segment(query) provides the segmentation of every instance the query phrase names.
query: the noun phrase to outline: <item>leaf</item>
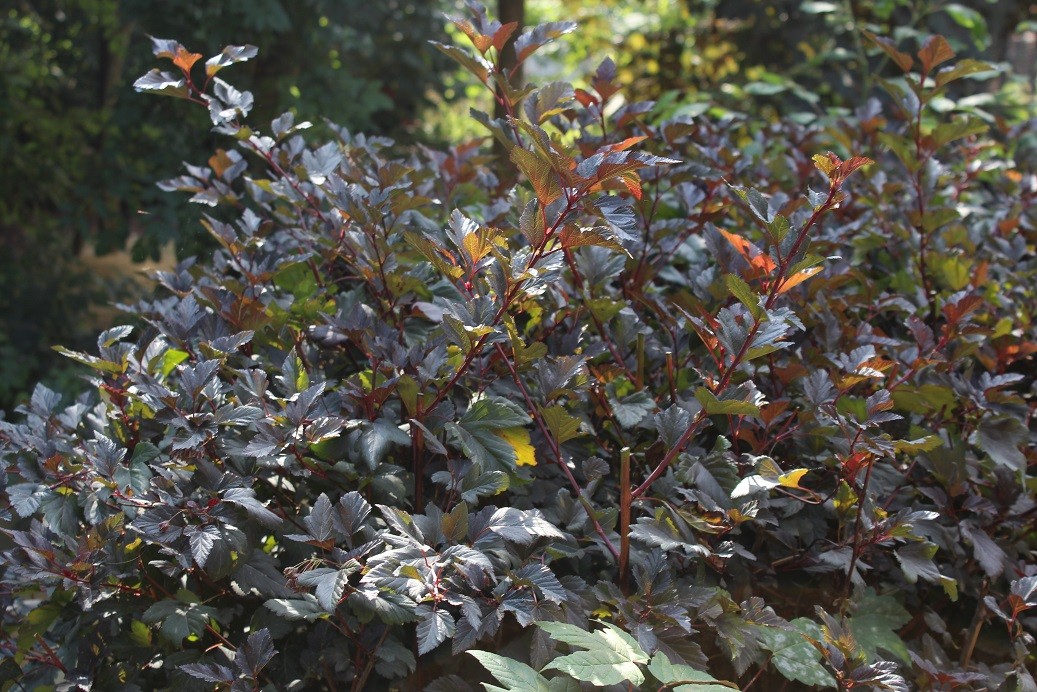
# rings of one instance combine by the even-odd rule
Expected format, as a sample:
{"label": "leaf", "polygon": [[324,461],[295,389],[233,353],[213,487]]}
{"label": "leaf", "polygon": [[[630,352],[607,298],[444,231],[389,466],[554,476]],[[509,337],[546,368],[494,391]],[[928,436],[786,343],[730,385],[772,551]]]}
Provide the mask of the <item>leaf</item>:
{"label": "leaf", "polygon": [[330,569],[317,581],[314,594],[321,607],[328,613],[334,613],[342,600],[345,593],[349,577],[359,569],[358,565],[352,568],[348,567],[338,570]]}
{"label": "leaf", "polygon": [[760,298],[741,277],[735,274],[727,274],[724,278],[725,283],[730,293],[742,303],[750,312],[754,319],[761,320],[764,316],[764,311],[760,304]]}
{"label": "leaf", "polygon": [[223,68],[233,64],[246,61],[254,57],[258,54],[258,47],[251,45],[242,45],[240,46],[230,45],[223,48],[221,53],[208,59],[205,64],[207,77],[211,77]]}
{"label": "leaf", "polygon": [[359,531],[363,523],[372,510],[371,506],[363,496],[358,491],[350,491],[341,497],[335,507],[335,512],[332,518],[335,529],[344,536],[350,537]]}
{"label": "leaf", "polygon": [[972,59],[965,59],[957,62],[953,67],[944,68],[937,73],[935,80],[937,88],[944,86],[949,83],[958,79],[977,73],[993,71],[995,68],[987,63]]}
{"label": "leaf", "polygon": [[528,545],[538,538],[566,539],[566,536],[551,523],[544,519],[539,510],[522,510],[511,507],[496,508],[488,507],[470,517],[470,526],[475,528],[476,534],[473,544],[476,548],[489,541],[493,534],[503,539],[524,545]]}
{"label": "leaf", "polygon": [[778,291],[778,295],[784,293],[824,270],[824,267],[812,267],[798,272],[783,281]]}
{"label": "leaf", "polygon": [[756,466],[757,474],[748,476],[741,481],[731,493],[731,498],[738,498],[758,492],[763,492],[778,487],[799,488],[799,480],[808,472],[805,468],[795,469],[784,473],[772,458],[764,456],[757,458]]}
{"label": "leaf", "polygon": [[[494,677],[498,682],[506,686],[502,689],[512,692],[550,692],[552,688],[548,680],[528,665],[493,653],[475,650],[471,650],[466,653],[477,659]],[[487,690],[498,689],[484,683]]]}
{"label": "leaf", "polygon": [[320,605],[315,596],[308,594],[302,594],[300,598],[284,599],[270,599],[264,602],[264,606],[276,614],[288,620],[300,620],[313,621],[327,616],[326,612]]}
{"label": "leaf", "polygon": [[921,62],[921,69],[923,74],[928,74],[933,68],[954,57],[955,53],[945,38],[940,35],[933,35],[926,40],[917,54]]}
{"label": "leaf", "polygon": [[157,68],[154,68],[139,78],[133,83],[133,87],[139,92],[148,92],[180,98],[187,98],[189,94],[184,77],[161,71]]}
{"label": "leaf", "polygon": [[270,633],[268,629],[264,628],[251,632],[244,646],[239,648],[235,656],[235,662],[242,671],[246,673],[255,680],[258,680],[261,670],[266,666],[276,653]]}
{"label": "leaf", "polygon": [[265,526],[272,528],[279,526],[282,522],[281,517],[266,508],[255,496],[255,491],[251,488],[230,488],[223,495],[224,501],[243,507],[249,515]]}
{"label": "leaf", "polygon": [[641,390],[620,399],[609,398],[610,405],[615,416],[621,427],[625,429],[631,429],[637,425],[647,416],[654,412],[656,405],[654,400],[647,391]]}
{"label": "leaf", "polygon": [[322,542],[333,538],[334,520],[330,501],[326,493],[321,493],[312,506],[310,514],[302,520],[309,534],[315,541]]}
{"label": "leaf", "polygon": [[747,401],[725,399],[720,401],[707,387],[699,386],[694,395],[708,415],[738,415],[759,416],[760,412],[759,407]]}
{"label": "leaf", "polygon": [[529,431],[524,428],[510,428],[501,431],[497,431],[496,434],[508,443],[512,448],[515,454],[515,464],[518,466],[536,466],[537,462],[534,449],[530,442],[530,436]]}
{"label": "leaf", "polygon": [[581,435],[579,419],[571,415],[560,405],[553,405],[540,410],[541,418],[559,445]]}
{"label": "leaf", "polygon": [[978,428],[971,441],[987,454],[995,463],[1009,468],[1016,471],[1022,472],[1026,469],[1027,463],[1026,457],[1019,448],[1020,444],[1025,444],[1029,437],[1029,429],[1016,418],[988,416],[980,421]]}
{"label": "leaf", "polygon": [[986,49],[991,40],[986,20],[980,12],[958,3],[949,3],[941,8],[955,23],[969,31],[977,47],[981,50]]}
{"label": "leaf", "polygon": [[[934,150],[940,148],[949,143],[965,137],[986,132],[990,128],[980,118],[960,117],[949,122],[945,122],[935,127],[930,136]],[[967,282],[956,287],[952,286],[952,290],[959,290],[965,286]]]}
{"label": "leaf", "polygon": [[910,655],[907,647],[896,632],[911,620],[911,615],[890,595],[879,596],[869,592],[857,602],[854,616],[849,619],[849,627],[858,643],[869,654],[869,661],[882,660],[878,649],[883,649],[889,652],[905,663],[910,664]]}
{"label": "leaf", "polygon": [[455,622],[451,615],[444,609],[436,608],[419,621],[417,627],[418,653],[423,655],[431,651],[448,638],[452,636],[456,630]]}
{"label": "leaf", "polygon": [[388,450],[393,444],[407,446],[411,444],[411,437],[388,418],[383,417],[371,422],[365,421],[362,426],[362,430],[359,435],[359,446],[364,461],[370,469],[375,469],[383,461]]}
{"label": "leaf", "polygon": [[541,207],[547,207],[562,196],[562,189],[558,175],[554,169],[551,162],[535,152],[529,151],[521,147],[514,147],[510,153],[512,161],[517,165],[532,185],[538,201]]}
{"label": "leaf", "polygon": [[959,525],[963,536],[967,542],[972,545],[974,556],[987,575],[993,579],[997,578],[1004,572],[1007,556],[1003,549],[982,529],[969,520],[964,520]]}
{"label": "leaf", "polygon": [[724,681],[720,681],[708,673],[698,670],[688,665],[671,663],[667,656],[661,652],[655,654],[648,667],[648,671],[668,689],[678,692],[728,692],[733,689],[739,689],[735,684]]}
{"label": "leaf", "polygon": [[553,572],[545,564],[533,563],[521,568],[514,573],[514,580],[515,584],[532,585],[537,590],[539,597],[557,603],[563,603],[568,597],[567,592]]}
{"label": "leaf", "polygon": [[189,541],[192,555],[196,563],[199,567],[204,568],[208,557],[219,537],[219,530],[214,526],[207,526],[198,528],[189,534]]}
{"label": "leaf", "polygon": [[223,684],[228,684],[233,682],[235,676],[233,671],[228,667],[213,663],[192,663],[179,666],[180,670],[194,677],[210,683]]}
{"label": "leaf", "polygon": [[637,664],[648,662],[648,656],[631,636],[611,623],[604,623],[605,629],[588,632],[567,623],[553,622],[536,622],[538,626],[560,642],[588,649],[557,658],[544,668],[559,670],[579,680],[598,685],[618,684],[625,681],[639,686],[644,680],[644,675]]}
{"label": "leaf", "polygon": [[912,57],[908,54],[897,49],[893,41],[887,38],[878,36],[868,31],[863,31],[864,35],[877,46],[885,52],[900,68],[904,72],[910,71],[914,63]]}
{"label": "leaf", "polygon": [[39,507],[43,498],[47,497],[48,491],[46,486],[36,483],[23,483],[9,486],[6,491],[11,508],[21,517],[28,517],[35,513]]}
{"label": "leaf", "polygon": [[723,229],[718,229],[721,234],[744,259],[752,267],[758,271],[767,274],[773,271],[777,266],[774,260],[768,255],[764,253],[757,246],[741,236],[732,233]]}
{"label": "leaf", "polygon": [[821,654],[809,640],[822,641],[823,637],[820,627],[813,621],[803,617],[790,621],[792,631],[774,627],[766,627],[759,630],[760,638],[765,648],[772,652],[771,662],[786,679],[806,685],[821,687],[836,687],[836,681],[820,662]]}
{"label": "leaf", "polygon": [[577,26],[576,22],[570,21],[561,21],[542,24],[527,29],[514,41],[514,46],[517,62],[521,63],[539,48],[559,37],[575,30]]}

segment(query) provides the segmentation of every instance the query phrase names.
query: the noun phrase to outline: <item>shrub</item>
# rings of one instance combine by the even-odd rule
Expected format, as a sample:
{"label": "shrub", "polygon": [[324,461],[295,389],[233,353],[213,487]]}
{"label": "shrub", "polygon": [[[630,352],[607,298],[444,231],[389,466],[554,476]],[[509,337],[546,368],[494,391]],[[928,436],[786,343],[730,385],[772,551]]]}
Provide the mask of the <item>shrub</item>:
{"label": "shrub", "polygon": [[[474,113],[509,154],[494,162],[473,142],[393,156],[390,142],[337,129],[334,141],[310,146],[290,114],[274,120],[267,135],[244,123],[253,99],[222,80],[222,69],[256,54],[252,46],[232,46],[205,62],[174,41],[155,40],[155,53],[176,67],[142,76],[136,87],[199,103],[233,146],[166,184],[215,209],[202,223],[222,248],[207,263],[190,260],[159,276],[160,294],[125,309],[148,327],[107,329],[92,353],[65,352],[91,369],[95,393],[65,407],[43,386],[2,431],[10,540],[3,564],[5,680],[69,688],[467,689],[482,675],[466,650],[506,689],[577,689],[579,685],[720,690],[754,684],[903,690],[912,687],[1030,688],[1037,584],[1033,463],[1034,171],[1013,166],[1007,150],[1027,129],[933,108],[948,83],[986,68],[954,57],[939,35],[912,52],[872,39],[905,73],[886,96],[824,130],[729,119],[654,120],[651,103],[624,103],[609,59],[579,88],[563,83],[519,88],[498,69],[496,57],[511,31],[473,4],[470,18],[455,20],[475,49],[439,46],[496,93],[510,116],[499,121]],[[520,61],[576,26],[558,22],[528,29],[515,42]]]}

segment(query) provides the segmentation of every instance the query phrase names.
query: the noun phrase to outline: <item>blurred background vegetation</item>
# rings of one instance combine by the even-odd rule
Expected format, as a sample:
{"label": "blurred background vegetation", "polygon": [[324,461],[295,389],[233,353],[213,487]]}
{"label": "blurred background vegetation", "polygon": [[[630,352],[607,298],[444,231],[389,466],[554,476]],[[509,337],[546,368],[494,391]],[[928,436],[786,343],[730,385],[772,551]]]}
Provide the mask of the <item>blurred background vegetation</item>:
{"label": "blurred background vegetation", "polygon": [[[458,13],[457,0],[37,0],[7,0],[0,16],[0,208],[0,409],[10,409],[40,378],[63,390],[75,389],[71,372],[49,348],[54,344],[86,349],[99,323],[112,321],[104,307],[139,290],[132,261],[153,261],[206,252],[195,210],[182,197],[161,192],[154,183],[179,174],[183,162],[203,163],[220,143],[217,138],[196,138],[179,104],[135,95],[130,84],[153,63],[148,35],[175,39],[208,57],[229,43],[258,45],[259,58],[235,70],[234,85],[254,91],[257,106],[251,119],[260,127],[285,109],[319,124],[325,118],[357,131],[394,137],[401,146],[450,144],[483,135],[466,115],[472,103],[491,110],[482,89],[469,84],[427,40],[448,41],[443,13]],[[997,73],[969,82],[968,92],[947,100],[947,108],[968,109],[990,120],[1033,121],[1037,47],[1037,5],[1026,0],[590,0],[499,0],[487,4],[501,16],[525,17],[528,23],[576,18],[583,28],[554,52],[525,67],[533,78],[580,78],[609,55],[617,62],[628,100],[655,100],[654,116],[746,113],[759,117],[762,126],[783,117],[808,122],[848,116],[872,94],[871,81],[884,73],[884,55],[865,46],[862,29],[903,42],[935,31],[948,36],[959,55],[983,58],[998,65]],[[1018,143],[1019,155],[1034,155],[1033,127]]]}

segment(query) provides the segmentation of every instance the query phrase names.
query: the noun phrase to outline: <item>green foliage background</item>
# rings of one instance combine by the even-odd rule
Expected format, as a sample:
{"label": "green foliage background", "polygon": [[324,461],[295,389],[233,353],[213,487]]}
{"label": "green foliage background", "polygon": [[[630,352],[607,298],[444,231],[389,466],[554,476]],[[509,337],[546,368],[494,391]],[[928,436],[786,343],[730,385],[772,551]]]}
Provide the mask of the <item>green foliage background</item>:
{"label": "green foliage background", "polygon": [[246,0],[161,2],[146,0],[17,0],[0,11],[0,190],[0,239],[5,251],[0,258],[0,408],[9,408],[45,375],[52,384],[72,382],[50,345],[80,346],[91,329],[89,307],[120,298],[119,288],[98,280],[75,261],[86,244],[101,254],[122,248],[131,240],[134,259],[158,258],[162,246],[172,241],[183,256],[207,250],[195,209],[183,207],[154,186],[157,181],[177,173],[184,161],[206,161],[218,140],[182,126],[182,116],[162,100],[139,99],[130,84],[150,63],[149,36],[175,36],[206,51],[235,41],[263,46],[259,59],[241,69],[240,85],[255,92],[259,116],[267,120],[288,109],[321,124],[323,118],[373,134],[405,134],[414,129],[430,90],[437,90],[450,63],[423,42],[443,36],[441,3],[409,0],[371,3],[364,0]]}

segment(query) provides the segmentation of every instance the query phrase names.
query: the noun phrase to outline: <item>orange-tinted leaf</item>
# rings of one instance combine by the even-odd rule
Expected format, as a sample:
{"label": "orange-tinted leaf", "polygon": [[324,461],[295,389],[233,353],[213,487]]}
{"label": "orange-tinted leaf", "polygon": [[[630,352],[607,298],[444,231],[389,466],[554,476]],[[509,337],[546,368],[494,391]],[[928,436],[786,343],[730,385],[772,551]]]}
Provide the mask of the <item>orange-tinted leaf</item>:
{"label": "orange-tinted leaf", "polygon": [[541,205],[546,207],[561,196],[562,192],[558,177],[551,164],[534,153],[520,147],[515,147],[511,153],[511,158],[519,167],[529,180]]}
{"label": "orange-tinted leaf", "polygon": [[909,72],[913,65],[913,60],[910,55],[897,49],[893,41],[887,38],[878,36],[868,31],[863,31],[864,35],[873,43],[881,49],[905,72]]}
{"label": "orange-tinted leaf", "polygon": [[979,295],[969,295],[962,298],[956,303],[952,304],[948,304],[943,307],[943,313],[948,322],[952,324],[956,323],[981,305],[983,300]]}
{"label": "orange-tinted leaf", "polygon": [[821,272],[824,268],[819,266],[809,268],[801,271],[786,279],[781,285],[778,291],[778,295],[784,293],[799,285],[811,277]]}
{"label": "orange-tinted leaf", "polygon": [[846,179],[850,175],[858,169],[864,166],[869,165],[875,162],[869,158],[861,156],[854,156],[839,165],[840,174],[842,179]]}
{"label": "orange-tinted leaf", "polygon": [[173,59],[173,63],[184,71],[189,72],[195,63],[202,58],[201,54],[190,52],[181,45],[178,45],[176,54]]}
{"label": "orange-tinted leaf", "polygon": [[498,52],[502,50],[505,44],[518,27],[518,22],[509,22],[504,24],[498,29],[497,29],[492,38],[492,45]]}
{"label": "orange-tinted leaf", "polygon": [[577,88],[574,95],[577,101],[586,108],[599,103],[598,99],[584,89]]}
{"label": "orange-tinted leaf", "polygon": [[225,150],[221,149],[217,149],[216,153],[211,156],[208,161],[210,167],[216,175],[218,177],[222,177],[224,172],[234,163],[227,154]]}
{"label": "orange-tinted leaf", "polygon": [[750,265],[759,270],[769,273],[776,268],[775,262],[752,243],[746,239],[742,237],[720,228],[720,232]]}
{"label": "orange-tinted leaf", "polygon": [[955,53],[943,36],[939,35],[935,35],[928,38],[919,52],[918,56],[921,62],[923,74],[928,74],[933,68],[954,57]]}
{"label": "orange-tinted leaf", "polygon": [[632,171],[621,176],[620,179],[635,199],[640,201],[642,198],[642,189],[640,177],[636,172]]}
{"label": "orange-tinted leaf", "polygon": [[623,151],[647,139],[647,135],[636,136],[630,137],[616,144],[607,146],[608,151]]}

